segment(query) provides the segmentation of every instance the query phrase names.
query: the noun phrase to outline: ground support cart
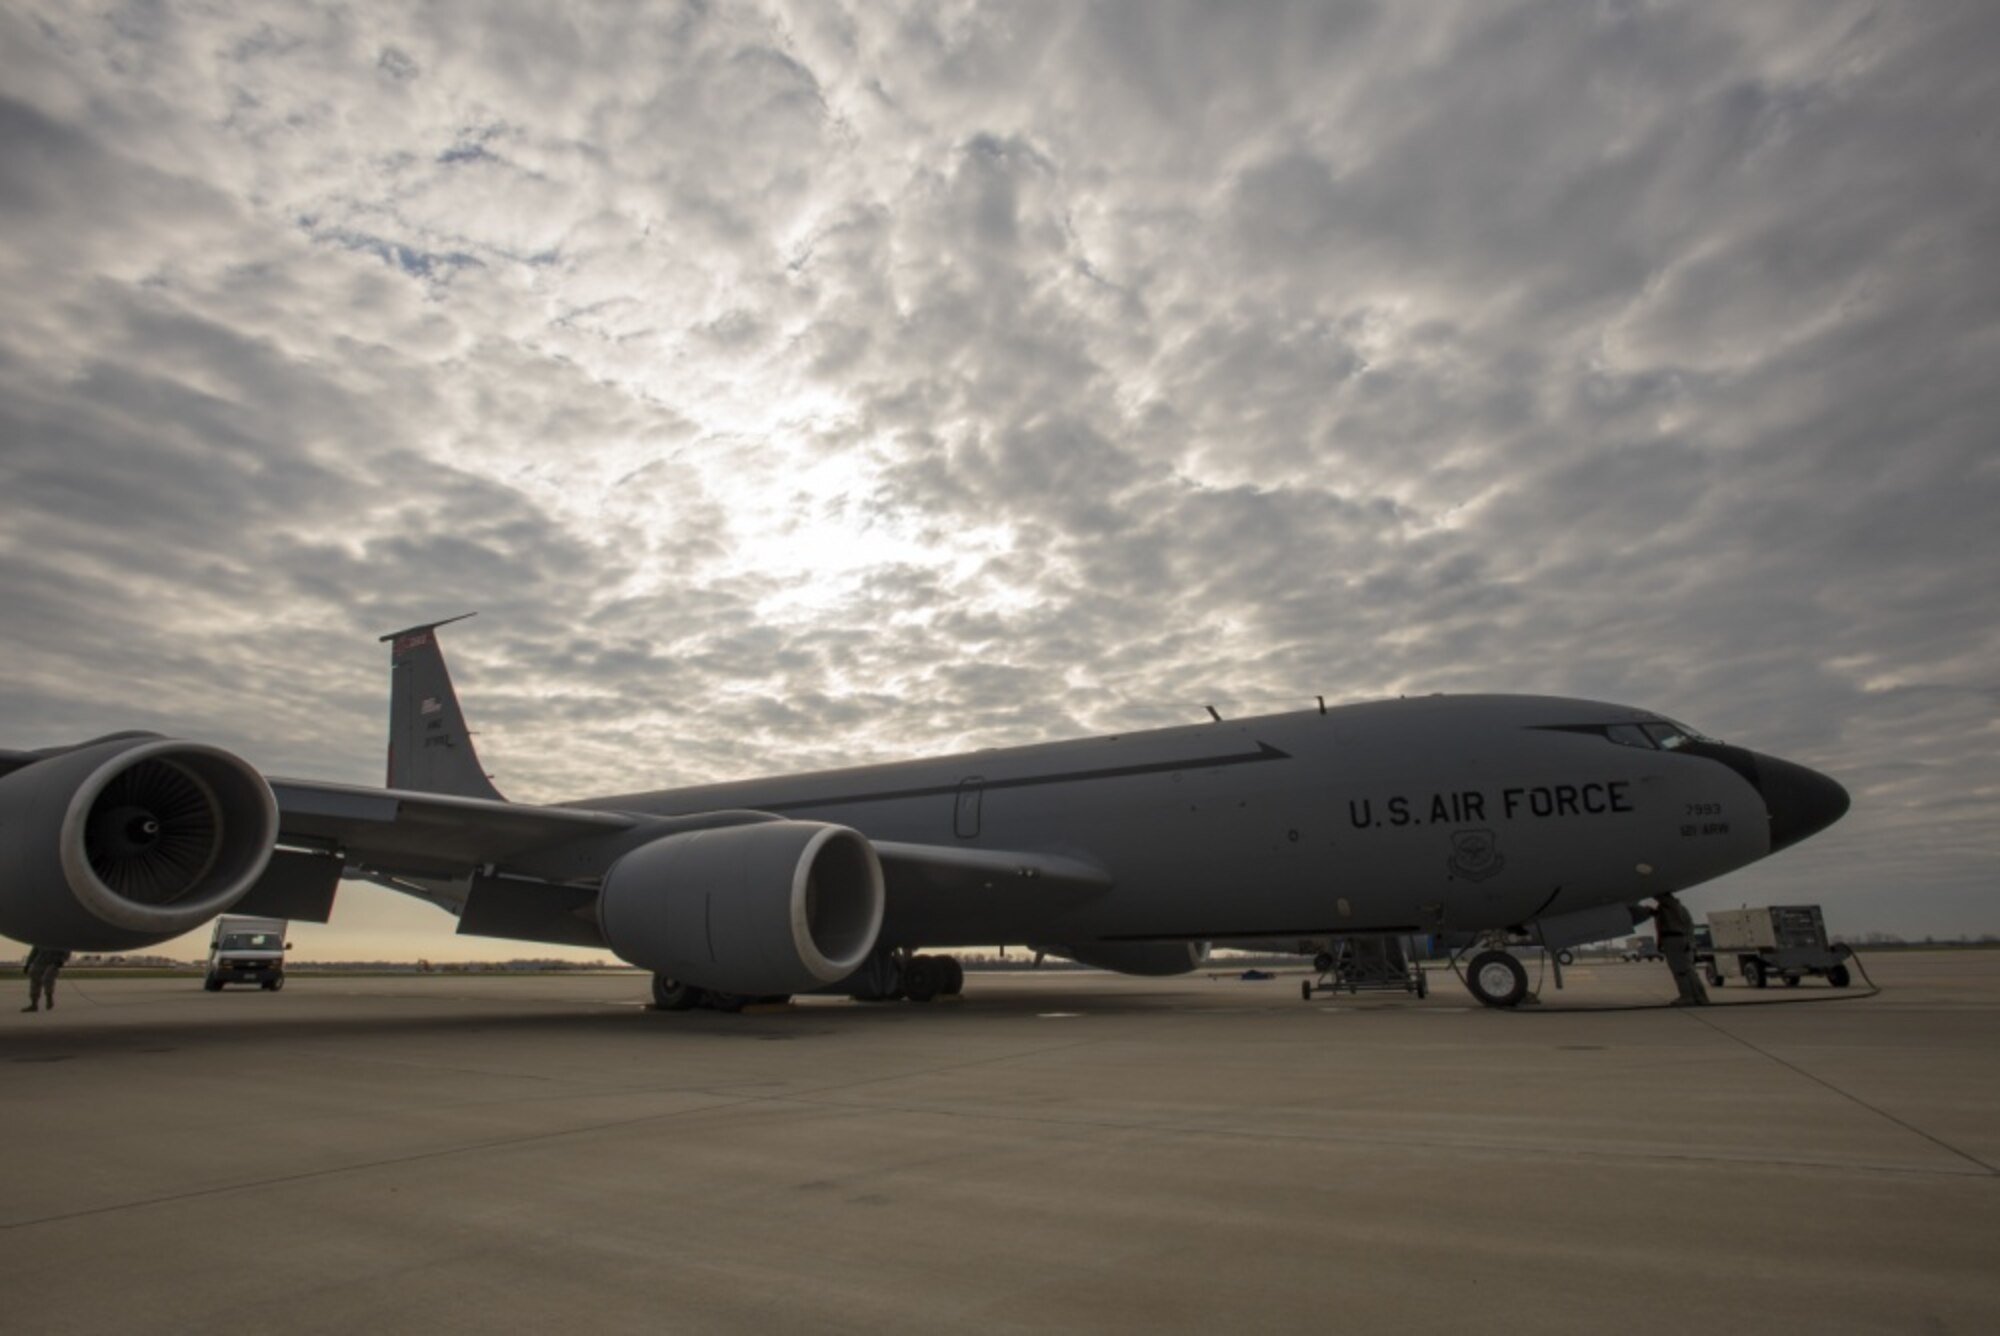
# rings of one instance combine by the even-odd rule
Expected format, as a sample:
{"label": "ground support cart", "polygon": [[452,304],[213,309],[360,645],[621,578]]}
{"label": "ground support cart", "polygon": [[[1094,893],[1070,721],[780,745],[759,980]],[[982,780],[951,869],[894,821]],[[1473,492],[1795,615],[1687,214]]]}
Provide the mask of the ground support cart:
{"label": "ground support cart", "polygon": [[1413,959],[1402,937],[1375,934],[1346,936],[1333,939],[1326,950],[1314,959],[1318,978],[1301,981],[1301,996],[1306,1001],[1321,993],[1402,992],[1421,998],[1428,996],[1427,976],[1420,962]]}
{"label": "ground support cart", "polygon": [[1835,988],[1845,988],[1852,982],[1847,963],[1853,952],[1845,943],[1829,943],[1819,905],[1793,905],[1714,911],[1707,918],[1715,959],[1707,964],[1710,984],[1721,985],[1720,961],[1732,958],[1745,985],[1762,989],[1775,977],[1794,987],[1806,976],[1823,976]]}

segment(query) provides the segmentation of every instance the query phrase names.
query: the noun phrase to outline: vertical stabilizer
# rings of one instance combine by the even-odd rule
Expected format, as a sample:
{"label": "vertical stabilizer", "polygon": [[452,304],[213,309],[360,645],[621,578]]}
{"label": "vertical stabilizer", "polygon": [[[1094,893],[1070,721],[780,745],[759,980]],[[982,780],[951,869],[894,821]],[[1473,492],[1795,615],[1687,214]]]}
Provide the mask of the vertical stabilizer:
{"label": "vertical stabilizer", "polygon": [[479,761],[438,642],[437,628],[473,615],[469,613],[443,621],[416,626],[380,638],[392,646],[392,675],[387,783],[390,788],[491,799],[501,799]]}

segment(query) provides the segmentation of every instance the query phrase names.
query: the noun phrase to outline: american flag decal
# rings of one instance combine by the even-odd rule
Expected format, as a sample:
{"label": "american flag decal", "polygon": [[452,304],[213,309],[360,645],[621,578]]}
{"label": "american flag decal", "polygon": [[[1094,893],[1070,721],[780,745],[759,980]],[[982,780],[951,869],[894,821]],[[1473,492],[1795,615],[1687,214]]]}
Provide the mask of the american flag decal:
{"label": "american flag decal", "polygon": [[429,644],[429,634],[425,632],[419,632],[399,639],[395,642],[394,651],[398,654]]}
{"label": "american flag decal", "polygon": [[421,715],[430,715],[440,712],[442,708],[441,702],[436,697],[428,697],[423,699],[420,709]]}

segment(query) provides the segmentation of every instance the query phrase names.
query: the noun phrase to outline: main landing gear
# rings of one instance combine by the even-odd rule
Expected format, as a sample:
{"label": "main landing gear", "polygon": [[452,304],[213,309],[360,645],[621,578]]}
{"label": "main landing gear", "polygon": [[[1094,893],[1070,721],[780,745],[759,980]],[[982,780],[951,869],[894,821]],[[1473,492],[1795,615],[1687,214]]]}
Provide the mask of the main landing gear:
{"label": "main landing gear", "polygon": [[736,1013],[753,1004],[782,1005],[790,1001],[789,995],[758,996],[723,992],[701,988],[657,973],[652,980],[653,1005],[656,1010],[680,1012],[703,1008],[729,1013]]}
{"label": "main landing gear", "polygon": [[[852,977],[827,992],[848,992],[859,1001],[878,1002],[901,1000],[927,1003],[941,996],[957,996],[964,990],[964,969],[956,957],[879,950]],[[707,989],[657,973],[652,978],[652,997],[655,1010],[681,1012],[703,1008],[735,1014],[751,1004],[783,1004],[791,1001],[789,996],[759,997]]]}
{"label": "main landing gear", "polygon": [[960,962],[952,956],[918,954],[895,950],[874,952],[862,968],[842,986],[858,1001],[879,1002],[898,1000],[929,1002],[941,996],[955,996],[963,993],[964,971]]}

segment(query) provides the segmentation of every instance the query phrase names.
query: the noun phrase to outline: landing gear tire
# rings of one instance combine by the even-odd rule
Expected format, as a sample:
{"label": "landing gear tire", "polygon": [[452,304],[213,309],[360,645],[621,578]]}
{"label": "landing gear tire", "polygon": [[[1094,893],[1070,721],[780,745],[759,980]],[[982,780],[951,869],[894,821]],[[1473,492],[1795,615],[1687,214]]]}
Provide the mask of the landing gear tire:
{"label": "landing gear tire", "polygon": [[1528,994],[1528,981],[1525,969],[1513,955],[1504,951],[1490,949],[1473,958],[1466,975],[1466,983],[1473,996],[1483,1005],[1503,1009],[1516,1007]]}
{"label": "landing gear tire", "polygon": [[906,997],[913,1002],[930,1002],[944,990],[947,972],[942,964],[942,958],[925,955],[913,956],[903,967],[903,990]]}
{"label": "landing gear tire", "polygon": [[940,993],[947,996],[957,996],[963,993],[965,979],[963,966],[956,957],[945,956],[937,958],[941,963],[945,977]]}
{"label": "landing gear tire", "polygon": [[656,973],[652,980],[652,991],[654,1007],[659,1010],[680,1012],[693,1009],[703,1003],[704,989]]}
{"label": "landing gear tire", "polygon": [[1761,989],[1767,987],[1768,981],[1766,968],[1760,960],[1753,958],[1747,958],[1741,961],[1741,967],[1744,979],[1748,986]]}
{"label": "landing gear tire", "polygon": [[1827,970],[1827,978],[1830,985],[1835,988],[1847,988],[1851,982],[1850,972],[1844,964],[1838,964]]}

